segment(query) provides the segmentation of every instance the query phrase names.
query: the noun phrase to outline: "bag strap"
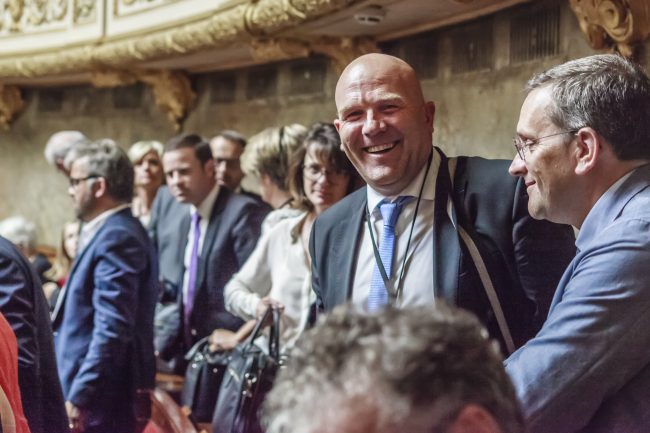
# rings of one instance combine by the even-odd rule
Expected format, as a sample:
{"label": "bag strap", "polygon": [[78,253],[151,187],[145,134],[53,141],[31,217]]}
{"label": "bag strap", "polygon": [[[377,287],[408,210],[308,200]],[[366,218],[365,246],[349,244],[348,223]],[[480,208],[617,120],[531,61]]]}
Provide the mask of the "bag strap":
{"label": "bag strap", "polygon": [[[509,354],[513,353],[515,350],[514,340],[510,331],[498,297],[481,254],[473,239],[467,232],[452,216],[452,211],[454,206],[451,193],[450,193],[447,205],[447,210],[452,221],[459,233],[461,239],[466,246],[475,265],[486,294],[496,318],[498,326],[503,338]],[[448,165],[451,184],[453,189],[454,180],[457,162],[457,158],[448,158]]]}
{"label": "bag strap", "polygon": [[280,312],[275,308],[269,306],[264,313],[262,317],[258,319],[246,345],[247,349],[251,348],[254,343],[254,341],[261,333],[264,323],[268,320],[270,315],[272,317],[272,321],[270,329],[269,346],[269,355],[278,362],[280,357],[279,355],[280,351],[279,341],[280,327]]}

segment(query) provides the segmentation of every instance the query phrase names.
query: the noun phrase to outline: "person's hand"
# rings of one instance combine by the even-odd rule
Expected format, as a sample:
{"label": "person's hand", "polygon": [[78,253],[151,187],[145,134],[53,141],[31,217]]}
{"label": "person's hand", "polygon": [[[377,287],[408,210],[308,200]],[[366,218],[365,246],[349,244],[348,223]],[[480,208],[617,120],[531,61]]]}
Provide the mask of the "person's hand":
{"label": "person's hand", "polygon": [[85,422],[83,410],[76,406],[70,401],[65,401],[65,407],[69,422],[69,426],[71,433],[83,433],[85,430]]}
{"label": "person's hand", "polygon": [[261,298],[257,306],[256,311],[256,316],[259,320],[262,317],[268,308],[268,307],[272,307],[276,309],[281,313],[282,313],[284,309],[284,305],[278,301],[277,301],[267,296],[262,298]]}
{"label": "person's hand", "polygon": [[217,329],[212,332],[208,339],[210,351],[224,351],[233,349],[236,345],[240,342],[238,336],[235,332],[225,329]]}

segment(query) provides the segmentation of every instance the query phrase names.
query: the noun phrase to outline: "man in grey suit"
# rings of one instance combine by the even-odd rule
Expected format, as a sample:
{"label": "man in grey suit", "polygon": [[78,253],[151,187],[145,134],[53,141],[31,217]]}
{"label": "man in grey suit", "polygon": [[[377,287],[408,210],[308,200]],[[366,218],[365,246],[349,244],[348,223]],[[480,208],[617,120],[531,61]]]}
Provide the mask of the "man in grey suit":
{"label": "man in grey suit", "polygon": [[576,242],[578,253],[562,277],[554,297],[547,320],[538,335],[506,360],[506,369],[515,384],[531,433],[608,432],[642,433],[650,428],[650,189],[650,80],[640,67],[617,55],[597,55],[568,62],[534,77],[528,83],[528,94],[521,110],[515,141],[517,152],[509,171],[524,180],[530,197],[528,207],[534,217],[572,225],[580,229]]}
{"label": "man in grey suit", "polygon": [[[314,223],[310,240],[313,282],[319,308],[328,311],[350,298],[357,306],[374,309],[388,303],[404,307],[431,305],[440,299],[473,312],[481,319],[492,336],[499,339],[506,354],[513,351],[539,331],[551,300],[553,289],[574,253],[573,234],[570,228],[532,219],[528,213],[524,184],[507,175],[508,162],[473,157],[447,158],[442,151],[432,145],[435,105],[425,100],[414,70],[402,60],[384,54],[369,54],[356,59],[343,71],[336,88],[337,118],[334,122],[341,136],[342,147],[368,185],[345,198],[322,214]],[[385,215],[385,208],[403,209],[398,217]],[[391,258],[384,247],[391,244],[395,246]],[[391,225],[394,233],[385,228]]]}
{"label": "man in grey suit", "polygon": [[252,252],[260,235],[261,223],[267,212],[267,207],[251,198],[237,194],[219,186],[215,178],[215,169],[209,144],[196,134],[182,134],[171,139],[166,143],[163,160],[169,191],[183,207],[169,204],[177,224],[165,228],[167,236],[160,231],[156,234],[161,258],[168,255],[159,248],[177,250],[178,263],[171,270],[161,271],[174,287],[180,312],[179,326],[176,330],[183,352],[218,327],[236,331],[244,322],[224,309],[223,288]]}

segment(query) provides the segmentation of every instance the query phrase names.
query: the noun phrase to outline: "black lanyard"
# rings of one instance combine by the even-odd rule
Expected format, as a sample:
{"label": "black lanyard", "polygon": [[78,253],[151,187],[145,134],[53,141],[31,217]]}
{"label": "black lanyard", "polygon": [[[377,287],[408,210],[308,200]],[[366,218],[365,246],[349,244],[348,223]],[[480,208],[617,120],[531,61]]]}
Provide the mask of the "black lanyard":
{"label": "black lanyard", "polygon": [[405,269],[405,265],[409,250],[415,223],[418,213],[424,187],[432,161],[432,153],[428,160],[427,166],[424,177],[422,181],[417,200],[414,215],[412,219],[410,230],[405,252],[397,282],[397,288],[393,290],[390,283],[392,279],[388,278],[382,261],[378,249],[374,236],[372,227],[370,223],[370,212],[366,206],[366,221],[372,244],[375,260],[388,294],[393,302],[398,298],[401,290],[403,276]]}

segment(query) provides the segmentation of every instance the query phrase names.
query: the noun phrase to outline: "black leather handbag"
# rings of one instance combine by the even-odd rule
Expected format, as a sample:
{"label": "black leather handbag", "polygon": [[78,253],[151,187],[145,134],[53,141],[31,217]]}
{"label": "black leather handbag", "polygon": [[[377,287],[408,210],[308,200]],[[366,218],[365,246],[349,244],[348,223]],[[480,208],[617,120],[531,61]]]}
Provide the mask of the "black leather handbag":
{"label": "black leather handbag", "polygon": [[185,358],[188,363],[186,371],[184,384],[181,396],[181,404],[190,409],[190,416],[195,423],[209,423],[212,419],[222,380],[228,364],[229,352],[210,352],[209,347],[208,337],[204,337],[195,344],[186,355]]}
{"label": "black leather handbag", "polygon": [[[212,424],[212,433],[263,433],[259,418],[259,410],[267,394],[270,390],[280,365],[279,335],[280,327],[280,313],[277,309],[269,308],[258,322],[249,338],[232,351],[225,376],[222,382]],[[268,354],[254,343],[255,339],[260,335],[264,325],[271,315],[273,319],[270,328]]]}

